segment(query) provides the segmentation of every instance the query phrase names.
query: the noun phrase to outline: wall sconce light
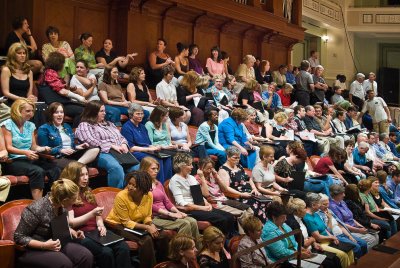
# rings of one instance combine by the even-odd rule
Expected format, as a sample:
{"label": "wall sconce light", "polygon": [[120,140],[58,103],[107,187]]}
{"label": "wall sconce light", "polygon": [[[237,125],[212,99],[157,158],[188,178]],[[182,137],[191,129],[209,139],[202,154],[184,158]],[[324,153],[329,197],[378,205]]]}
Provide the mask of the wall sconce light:
{"label": "wall sconce light", "polygon": [[320,38],[322,39],[324,43],[327,43],[329,39],[330,38],[326,35],[324,35]]}

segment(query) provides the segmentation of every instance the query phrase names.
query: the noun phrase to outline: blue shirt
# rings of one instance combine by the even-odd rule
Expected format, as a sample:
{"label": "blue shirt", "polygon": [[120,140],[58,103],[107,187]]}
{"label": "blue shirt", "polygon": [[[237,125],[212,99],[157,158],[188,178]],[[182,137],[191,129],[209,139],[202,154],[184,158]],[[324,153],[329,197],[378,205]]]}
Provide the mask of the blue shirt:
{"label": "blue shirt", "polygon": [[351,117],[346,113],[346,117],[344,123],[347,129],[349,129],[353,127],[353,121]]}
{"label": "blue shirt", "polygon": [[353,160],[356,165],[365,165],[367,162],[366,154],[363,155],[359,154],[358,147],[354,149],[353,154]]}
{"label": "blue shirt", "polygon": [[396,144],[391,141],[389,141],[387,145],[388,145],[391,151],[395,156],[399,158],[400,157],[400,153],[397,151]]}
{"label": "blue shirt", "polygon": [[391,177],[390,178],[388,175],[386,184],[391,191],[392,191],[394,196],[394,200],[396,203],[400,203],[400,188],[399,184],[396,184]]}
{"label": "blue shirt", "polygon": [[144,147],[148,147],[152,144],[149,137],[148,132],[144,124],[141,123],[137,126],[135,126],[131,120],[128,120],[123,126],[121,130],[121,134],[124,136],[128,143],[129,147],[137,146]]}
{"label": "blue shirt", "polygon": [[296,84],[295,77],[293,73],[289,71],[287,71],[285,77],[286,75],[286,79],[287,83],[289,83],[293,85],[295,85]]}
{"label": "blue shirt", "polygon": [[[272,97],[272,99],[271,106],[268,108],[282,108],[282,103],[279,95],[275,92],[274,93]],[[262,94],[262,98],[265,102],[266,103],[268,101],[269,97],[268,91],[264,91]]]}
{"label": "blue shirt", "polygon": [[313,215],[312,215],[308,213],[304,216],[303,220],[306,226],[309,233],[311,234],[316,231],[318,231],[321,235],[328,236],[327,229],[327,227],[321,218],[318,214],[319,213],[313,213]]}
{"label": "blue shirt", "polygon": [[[35,127],[34,123],[33,123],[29,121],[25,122],[23,126],[22,132],[21,133],[18,127],[12,119],[7,119],[0,125],[5,127],[8,131],[10,131],[12,138],[12,146],[18,149],[23,150],[30,150],[32,145],[32,138],[34,131],[36,127]],[[11,159],[18,158],[26,158],[26,156],[25,155],[17,154],[11,154],[10,152],[9,156]]]}
{"label": "blue shirt", "polygon": [[212,138],[210,134],[211,130],[209,125],[207,121],[202,123],[199,127],[196,135],[195,144],[207,145],[205,146],[208,147],[219,150],[225,150],[219,142],[218,133],[218,128],[214,123],[215,138],[213,141]]}
{"label": "blue shirt", "polygon": [[[55,125],[46,123],[38,128],[37,137],[38,145],[43,146],[48,146],[52,148],[50,153],[53,155],[61,155],[61,149],[63,149],[63,145],[61,135],[59,130]],[[70,137],[71,143],[71,148],[75,149],[75,145],[74,142],[75,138],[72,129],[68,124],[64,123],[63,126],[64,132]]]}
{"label": "blue shirt", "polygon": [[218,136],[220,144],[226,149],[231,146],[234,141],[238,142],[241,146],[244,146],[247,141],[247,137],[244,129],[242,124],[238,124],[232,117],[229,117],[221,122],[219,125],[219,129]]}
{"label": "blue shirt", "polygon": [[[265,248],[268,257],[274,262],[282,258],[292,254],[297,251],[297,247],[298,245],[293,235],[268,245]],[[261,237],[262,241],[266,241],[292,231],[292,230],[285,222],[282,226],[283,232],[269,219],[265,224],[262,231]]]}
{"label": "blue shirt", "polygon": [[379,185],[379,193],[384,201],[392,208],[399,209],[399,207],[397,206],[394,194],[394,193],[388,186],[388,189],[384,188],[386,187],[382,185]]}

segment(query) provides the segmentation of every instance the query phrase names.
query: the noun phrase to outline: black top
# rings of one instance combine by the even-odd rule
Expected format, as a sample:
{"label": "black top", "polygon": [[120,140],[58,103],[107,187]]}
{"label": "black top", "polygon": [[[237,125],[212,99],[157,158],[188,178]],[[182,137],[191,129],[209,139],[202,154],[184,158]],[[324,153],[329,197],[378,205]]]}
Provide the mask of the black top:
{"label": "black top", "polygon": [[[151,71],[151,75],[154,88],[163,78],[163,73],[162,68],[158,69],[152,69]],[[156,56],[156,64],[161,64],[165,63],[167,59],[159,58],[161,57]],[[150,86],[152,86],[151,84]]]}
{"label": "black top", "polygon": [[[9,86],[10,92],[11,93],[20,97],[26,98],[27,97],[27,93],[29,89],[30,85],[29,78],[28,76],[27,79],[23,80],[20,80],[11,75],[9,82]],[[10,105],[14,102],[14,101],[10,99],[8,101],[9,106]]]}
{"label": "black top", "polygon": [[270,71],[269,73],[269,71],[264,74],[266,75],[262,75],[259,69],[260,68],[255,68],[255,72],[256,80],[261,84],[267,83],[271,83],[273,80],[271,73]]}
{"label": "black top", "polygon": [[194,108],[195,107],[194,100],[192,99],[188,101],[186,99],[187,96],[194,94],[195,93],[190,93],[186,88],[180,85],[180,86],[177,87],[177,98],[179,105],[181,105],[185,106],[190,109]]}
{"label": "black top", "polygon": [[[10,46],[15,43],[19,43],[20,41],[19,36],[18,38],[17,34],[13,31],[8,34],[6,39],[5,44],[6,53],[7,53]],[[22,36],[27,46],[31,45],[30,44],[29,38],[25,38],[28,36],[24,35]]]}
{"label": "black top", "polygon": [[367,228],[370,228],[371,226],[371,219],[367,216],[365,212],[362,204],[355,202],[354,202],[351,200],[345,200],[345,202],[348,207],[353,214],[353,218],[362,225]]}
{"label": "black top", "polygon": [[[181,62],[180,65],[181,71],[186,73],[187,72],[189,71],[189,61],[187,65],[183,65]],[[175,77],[178,78],[182,75],[177,72],[175,72]]]}
{"label": "black top", "polygon": [[198,262],[200,266],[200,268],[229,268],[229,262],[226,256],[223,252],[220,252],[219,257],[220,255],[220,262],[218,262],[209,256],[208,255],[200,254],[198,257]]}
{"label": "black top", "polygon": [[253,92],[249,92],[248,90],[244,89],[239,93],[238,99],[238,103],[241,105],[243,105],[243,99],[248,100],[248,103],[246,104],[252,105],[254,102],[254,97]]}
{"label": "black top", "polygon": [[143,90],[140,89],[136,83],[134,83],[136,98],[136,100],[140,101],[149,102],[150,100],[149,98],[147,85],[144,83],[142,83]]}
{"label": "black top", "polygon": [[311,117],[307,115],[304,117],[304,121],[306,126],[309,131],[313,130],[312,129],[316,130],[320,132],[322,132],[321,126],[318,123],[315,119],[314,117]]}
{"label": "black top", "polygon": [[98,51],[95,55],[96,60],[98,63],[97,58],[100,57],[104,58],[107,64],[108,64],[114,60],[117,56],[117,54],[113,51],[111,49],[110,54],[111,55],[107,55],[104,50],[105,49],[102,49]]}

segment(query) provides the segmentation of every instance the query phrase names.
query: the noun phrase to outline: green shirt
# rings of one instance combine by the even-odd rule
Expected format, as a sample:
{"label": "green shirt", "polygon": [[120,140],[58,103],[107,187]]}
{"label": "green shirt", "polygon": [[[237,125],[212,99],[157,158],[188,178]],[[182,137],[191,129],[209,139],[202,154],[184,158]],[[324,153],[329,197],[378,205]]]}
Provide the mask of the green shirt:
{"label": "green shirt", "polygon": [[370,193],[367,195],[365,194],[360,192],[360,196],[361,198],[364,202],[364,203],[368,204],[369,208],[370,211],[373,212],[377,212],[377,206],[371,194]]}
{"label": "green shirt", "polygon": [[74,52],[75,56],[75,61],[82,60],[86,61],[90,69],[94,69],[96,68],[96,64],[95,55],[93,51],[94,50],[89,50],[82,45],[77,48],[76,48]]}
{"label": "green shirt", "polygon": [[171,140],[168,131],[166,124],[167,123],[162,123],[162,128],[161,130],[157,130],[154,125],[151,121],[148,121],[145,125],[146,129],[147,129],[150,140],[153,146],[154,145],[167,146],[171,144]]}

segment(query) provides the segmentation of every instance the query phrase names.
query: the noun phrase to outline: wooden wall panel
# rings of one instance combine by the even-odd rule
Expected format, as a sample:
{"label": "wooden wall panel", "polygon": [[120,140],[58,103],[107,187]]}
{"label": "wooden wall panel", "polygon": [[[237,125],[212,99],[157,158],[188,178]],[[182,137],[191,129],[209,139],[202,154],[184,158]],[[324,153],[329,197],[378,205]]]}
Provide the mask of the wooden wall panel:
{"label": "wooden wall panel", "polygon": [[250,37],[246,37],[244,38],[243,39],[243,50],[242,52],[243,56],[250,54],[254,56],[255,57],[259,57],[259,47],[258,40],[254,38]]}
{"label": "wooden wall panel", "polygon": [[287,48],[281,44],[277,43],[271,43],[267,45],[268,54],[268,58],[267,58],[270,62],[271,66],[271,70],[275,70],[277,69],[279,65],[288,63],[288,57]]}
{"label": "wooden wall panel", "polygon": [[59,1],[45,1],[45,7],[43,11],[43,18],[44,18],[41,22],[41,34],[36,37],[44,42],[48,42],[45,32],[48,26],[56,26],[60,31],[59,40],[67,40],[72,47],[73,45],[72,41],[78,39],[78,35],[74,31],[74,20],[70,18],[74,18],[74,6],[67,5],[63,2]]}
{"label": "wooden wall panel", "polygon": [[177,56],[177,52],[176,43],[180,42],[189,46],[192,42],[192,38],[193,34],[192,29],[192,24],[190,23],[179,21],[172,18],[167,17],[164,21],[163,25],[164,35],[166,40],[168,44],[168,50],[173,60],[176,54]]}
{"label": "wooden wall panel", "polygon": [[235,72],[238,66],[242,61],[243,56],[242,55],[242,38],[238,35],[230,33],[222,33],[220,36],[220,47],[222,51],[227,51],[230,57],[230,66]]}
{"label": "wooden wall panel", "polygon": [[199,47],[199,52],[198,57],[205,68],[207,58],[209,58],[211,54],[210,49],[215,46],[220,44],[219,43],[219,34],[218,30],[214,29],[207,28],[202,26],[198,27],[196,27],[194,34],[194,43],[198,45]]}

